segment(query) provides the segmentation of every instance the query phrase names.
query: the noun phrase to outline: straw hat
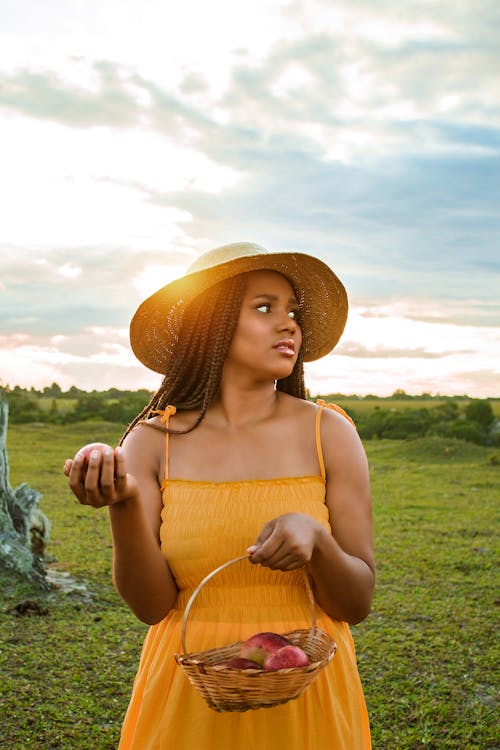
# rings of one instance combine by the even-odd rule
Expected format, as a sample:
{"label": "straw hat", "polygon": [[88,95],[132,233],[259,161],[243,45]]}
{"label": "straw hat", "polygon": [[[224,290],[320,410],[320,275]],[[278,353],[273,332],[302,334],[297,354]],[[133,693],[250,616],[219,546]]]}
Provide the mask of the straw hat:
{"label": "straw hat", "polygon": [[245,272],[267,270],[279,272],[289,280],[297,296],[301,310],[300,317],[303,339],[301,352],[304,361],[313,361],[325,355],[332,350],[342,334],[347,317],[348,303],[344,285],[324,262],[310,255],[294,252],[271,253],[261,246],[251,243],[241,242],[218,247],[205,253],[192,263],[184,276],[168,284],[146,299],[138,308],[131,322],[130,333],[131,346],[138,359],[151,370],[165,374],[178,336],[184,309],[198,295],[219,282]]}

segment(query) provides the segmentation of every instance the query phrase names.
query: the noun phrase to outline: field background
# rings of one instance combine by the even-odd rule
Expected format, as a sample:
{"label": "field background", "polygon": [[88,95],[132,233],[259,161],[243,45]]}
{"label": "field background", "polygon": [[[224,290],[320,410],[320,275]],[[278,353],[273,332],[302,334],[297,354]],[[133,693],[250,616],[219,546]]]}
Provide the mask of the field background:
{"label": "field background", "polygon": [[[378,576],[373,611],[367,620],[353,629],[371,722],[374,750],[500,750],[496,704],[498,693],[498,552],[499,450],[450,439],[430,437],[413,440],[374,440],[365,442],[371,468]],[[111,423],[88,422],[65,425],[35,423],[10,425],[8,439],[12,487],[24,481],[43,493],[41,507],[52,522],[51,569],[57,575],[69,574],[82,589],[42,597],[13,581],[1,579],[0,684],[1,745],[16,750],[113,750],[117,745],[122,718],[127,705],[146,627],[137,621],[114,592],[111,583],[111,542],[106,512],[80,507],[70,493],[61,470],[62,464],[80,445],[95,440],[116,443],[123,426]],[[19,615],[15,606],[31,598],[41,614]],[[407,400],[392,404],[392,408],[406,408]],[[357,401],[351,407],[358,413],[364,401]]]}

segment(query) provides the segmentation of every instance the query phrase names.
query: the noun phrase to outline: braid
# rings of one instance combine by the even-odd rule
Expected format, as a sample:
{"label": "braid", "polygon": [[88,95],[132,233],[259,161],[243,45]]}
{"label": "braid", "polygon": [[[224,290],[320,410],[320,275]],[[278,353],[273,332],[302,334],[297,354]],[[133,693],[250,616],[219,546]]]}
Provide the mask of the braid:
{"label": "braid", "polygon": [[287,377],[277,381],[277,390],[291,395],[297,398],[306,399],[306,390],[304,378],[304,370],[302,356],[300,352],[291,374]]}
{"label": "braid", "polygon": [[185,310],[179,332],[170,361],[170,366],[159,388],[145,408],[137,415],[127,428],[120,441],[121,445],[127,435],[137,423],[147,417],[152,411],[164,409],[167,405],[172,404],[181,409],[199,409],[200,412],[193,425],[184,431],[168,430],[173,434],[192,431],[202,420],[207,410],[218,394],[223,367],[237,324],[246,281],[244,275],[240,275],[219,283],[197,296]]}

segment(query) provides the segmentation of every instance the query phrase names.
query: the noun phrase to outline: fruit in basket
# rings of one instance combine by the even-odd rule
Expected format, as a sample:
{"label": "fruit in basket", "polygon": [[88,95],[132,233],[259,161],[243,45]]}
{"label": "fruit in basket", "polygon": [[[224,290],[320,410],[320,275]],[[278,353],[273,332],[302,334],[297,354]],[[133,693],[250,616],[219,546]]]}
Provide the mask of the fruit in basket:
{"label": "fruit in basket", "polygon": [[268,656],[264,663],[264,670],[269,671],[276,671],[281,669],[301,667],[306,666],[310,663],[307,654],[298,646],[290,644],[283,647],[275,651]]}
{"label": "fruit in basket", "polygon": [[284,637],[278,634],[271,632],[262,632],[254,635],[247,639],[242,645],[240,651],[240,656],[244,658],[257,662],[258,665],[262,666],[268,657],[281,648],[291,645],[289,641]]}
{"label": "fruit in basket", "polygon": [[250,669],[256,669],[258,670],[262,668],[258,663],[252,660],[240,657],[233,657],[232,659],[218,663],[217,667],[237,669],[241,670]]}

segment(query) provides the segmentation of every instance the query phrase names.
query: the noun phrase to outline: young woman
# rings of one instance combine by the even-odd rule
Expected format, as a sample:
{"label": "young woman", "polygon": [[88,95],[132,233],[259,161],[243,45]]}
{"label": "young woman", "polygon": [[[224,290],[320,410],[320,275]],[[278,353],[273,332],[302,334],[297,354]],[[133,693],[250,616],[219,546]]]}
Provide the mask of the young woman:
{"label": "young woman", "polygon": [[[318,259],[301,253],[270,253],[255,244],[241,243],[217,248],[201,256],[185,276],[160,289],[140,306],[131,323],[131,345],[139,360],[165,377],[153,400],[128,428],[120,448],[93,452],[85,475],[82,454],[64,464],[70,487],[80,502],[94,507],[108,506],[112,526],[114,584],[139,619],[150,624],[121,737],[120,750],[255,750],[365,750],[371,746],[368,719],[349,626],[369,615],[375,577],[368,470],[365,454],[353,425],[341,410],[326,409],[306,400],[302,364],[327,354],[339,340],[348,314],[345,289],[332,271]],[[201,651],[227,645],[266,630],[279,633],[310,626],[311,613],[301,572],[305,566],[314,588],[317,624],[338,644],[335,657],[299,698],[279,706],[245,712],[218,713],[210,709],[174,660],[181,651],[182,615],[192,592],[209,571],[247,551],[250,558],[225,569],[202,588],[191,609],[186,634],[188,651]]]}

